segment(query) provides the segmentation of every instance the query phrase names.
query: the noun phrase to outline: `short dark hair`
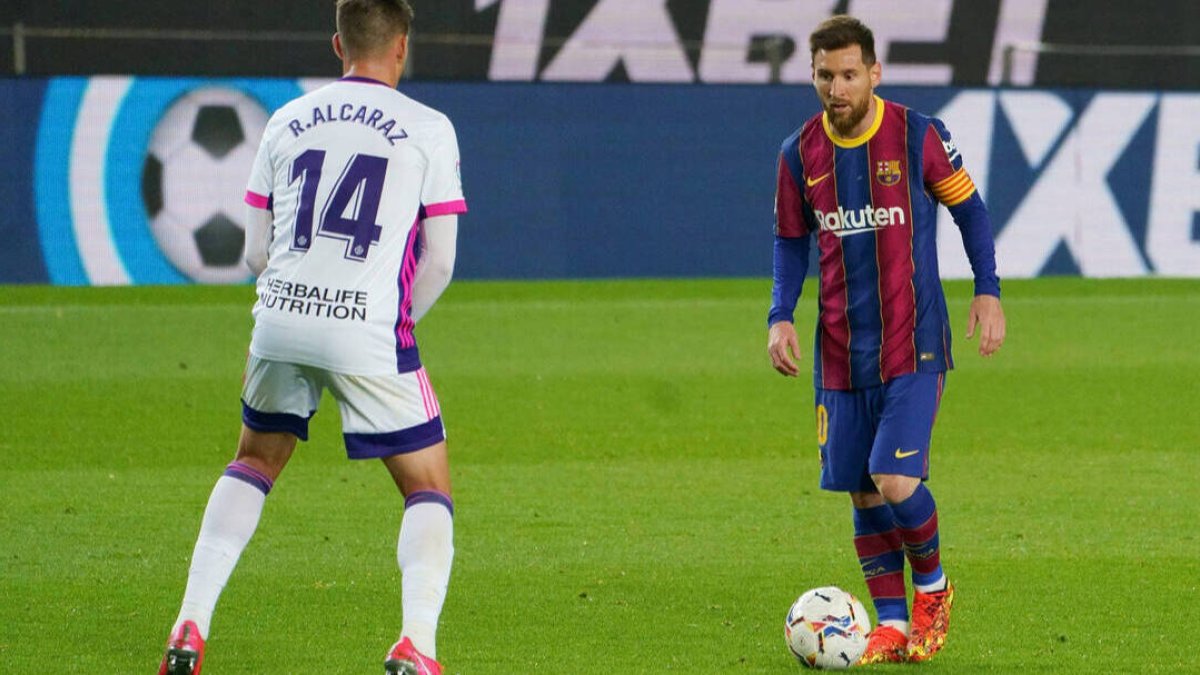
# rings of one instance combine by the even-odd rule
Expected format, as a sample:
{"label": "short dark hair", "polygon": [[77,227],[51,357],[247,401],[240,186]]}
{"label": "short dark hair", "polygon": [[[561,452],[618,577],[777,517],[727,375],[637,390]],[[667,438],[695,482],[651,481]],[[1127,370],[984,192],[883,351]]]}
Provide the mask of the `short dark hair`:
{"label": "short dark hair", "polygon": [[811,57],[815,59],[816,52],[820,50],[830,51],[856,45],[860,46],[862,53],[862,60],[865,65],[872,66],[876,61],[873,32],[857,18],[842,14],[833,16],[822,22],[810,36]]}
{"label": "short dark hair", "polygon": [[398,35],[408,35],[414,16],[413,9],[407,0],[338,0],[336,8],[336,27],[342,43],[347,53],[353,56],[369,55],[383,48]]}

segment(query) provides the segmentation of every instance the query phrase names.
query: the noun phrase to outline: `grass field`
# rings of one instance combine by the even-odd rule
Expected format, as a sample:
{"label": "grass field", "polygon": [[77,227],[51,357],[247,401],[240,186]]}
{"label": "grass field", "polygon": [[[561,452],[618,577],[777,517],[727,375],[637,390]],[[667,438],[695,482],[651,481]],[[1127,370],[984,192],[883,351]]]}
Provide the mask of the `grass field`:
{"label": "grass field", "polygon": [[[455,284],[417,333],[449,427],[456,506],[456,563],[438,642],[447,673],[796,672],[782,640],[782,621],[792,599],[809,587],[834,583],[866,597],[851,545],[848,499],[818,490],[810,378],[782,379],[771,370],[765,353],[767,280]],[[957,356],[935,432],[932,487],[940,508],[944,563],[959,589],[949,646],[927,665],[883,667],[884,672],[1199,672],[1200,661],[1190,645],[1200,572],[1200,281],[1049,279],[1005,284],[1010,339],[998,357],[983,361],[962,338],[970,285],[948,284]],[[152,673],[177,609],[203,506],[236,441],[240,377],[250,326],[251,288],[0,289],[0,458],[0,673]],[[381,465],[344,460],[336,410],[328,400],[268,501],[263,521],[217,608],[204,673],[374,673],[400,625],[395,547],[402,503]],[[797,320],[808,343],[815,308],[809,288]]]}

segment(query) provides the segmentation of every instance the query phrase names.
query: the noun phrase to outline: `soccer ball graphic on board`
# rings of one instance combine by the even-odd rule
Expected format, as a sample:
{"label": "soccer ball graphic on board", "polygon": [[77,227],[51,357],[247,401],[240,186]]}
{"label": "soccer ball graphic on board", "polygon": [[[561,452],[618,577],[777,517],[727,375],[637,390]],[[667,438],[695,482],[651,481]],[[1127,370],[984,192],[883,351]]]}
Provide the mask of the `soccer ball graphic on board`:
{"label": "soccer ball graphic on board", "polygon": [[785,638],[789,648],[803,666],[820,669],[845,669],[855,664],[864,652],[871,627],[869,617],[863,605],[855,596],[836,587],[830,586],[810,590],[801,595],[788,612],[785,627]]}
{"label": "soccer ball graphic on board", "polygon": [[142,195],[154,240],[172,265],[191,280],[204,283],[235,283],[247,280],[250,274],[242,256],[245,233],[243,196],[261,135],[269,117],[259,102],[239,90],[221,87],[207,87],[190,91],[173,102],[159,120],[152,134],[142,173]]}

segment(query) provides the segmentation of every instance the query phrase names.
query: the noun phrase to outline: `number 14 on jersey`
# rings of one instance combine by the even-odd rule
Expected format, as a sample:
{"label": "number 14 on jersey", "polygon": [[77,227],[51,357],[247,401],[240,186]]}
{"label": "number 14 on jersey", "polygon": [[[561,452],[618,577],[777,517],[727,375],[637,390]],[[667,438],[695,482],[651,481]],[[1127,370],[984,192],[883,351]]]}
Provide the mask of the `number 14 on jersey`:
{"label": "number 14 on jersey", "polygon": [[[361,262],[365,261],[373,243],[378,242],[383,229],[375,222],[378,213],[387,167],[387,158],[356,153],[347,163],[317,218],[316,213],[316,199],[326,153],[322,150],[310,149],[298,156],[292,164],[290,183],[300,180],[300,196],[295,221],[291,250],[306,251],[311,247],[314,234],[314,220],[318,220],[316,235],[346,241],[346,258]],[[347,207],[353,203],[351,215],[347,217]]]}

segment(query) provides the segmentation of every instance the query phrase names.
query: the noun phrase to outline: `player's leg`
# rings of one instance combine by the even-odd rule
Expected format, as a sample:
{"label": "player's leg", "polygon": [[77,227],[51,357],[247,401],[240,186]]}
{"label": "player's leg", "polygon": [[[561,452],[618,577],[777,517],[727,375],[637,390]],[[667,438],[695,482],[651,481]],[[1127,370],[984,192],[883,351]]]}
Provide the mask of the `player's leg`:
{"label": "player's leg", "polygon": [[453,504],[451,496],[446,442],[442,441],[432,446],[410,453],[395,455],[382,459],[405,498],[404,509],[397,547],[397,560],[402,572],[402,607],[403,623],[400,639],[409,639],[420,653],[436,659],[436,631],[447,591],[453,556]]}
{"label": "player's leg", "polygon": [[288,433],[262,433],[243,427],[236,458],[227,466],[210,495],[194,550],[182,606],[176,626],[190,620],[195,622],[202,636],[207,637],[212,613],[218,598],[243,550],[255,531],[267,496],[296,444],[296,437]]}
{"label": "player's leg", "polygon": [[942,590],[945,586],[945,577],[941,568],[936,504],[931,493],[923,481],[928,477],[932,431],[944,384],[944,374],[917,373],[898,378],[885,385],[885,402],[871,456],[870,469],[873,481],[892,509],[912,572],[912,579],[915,590],[925,592]]}
{"label": "player's leg", "polygon": [[904,556],[900,534],[894,522],[891,508],[878,492],[851,492],[851,499],[854,510],[855,547],[866,583],[876,610],[876,625],[869,636],[867,648],[858,663],[867,664],[902,662],[906,658],[909,616],[904,578]]}
{"label": "player's leg", "polygon": [[[252,357],[248,362],[243,395],[243,426],[235,458],[226,468],[214,487],[207,504],[193,553],[183,600],[159,674],[199,674],[214,607],[242,552],[255,532],[266,498],[293,451],[298,437],[307,439],[307,421],[320,394],[302,387],[296,389],[297,366],[262,361]],[[289,399],[293,409],[304,410],[304,415],[288,412]]]}
{"label": "player's leg", "polygon": [[354,459],[381,458],[406,500],[397,546],[397,560],[402,573],[402,621],[401,639],[393,648],[386,663],[391,672],[440,673],[436,658],[436,629],[446,594],[453,557],[453,512],[447,450],[438,402],[424,369],[391,376],[333,376],[328,384],[340,406],[348,456]]}
{"label": "player's leg", "polygon": [[821,488],[849,492],[853,508],[854,545],[867,587],[876,611],[877,623],[863,657],[865,663],[893,662],[902,660],[906,637],[908,614],[903,576],[904,562],[899,535],[893,523],[890,508],[876,491],[867,473],[868,458],[873,441],[877,392],[860,390],[850,392],[818,389],[816,394],[818,443],[820,448],[822,472]]}
{"label": "player's leg", "polygon": [[876,492],[852,492],[851,497],[854,513],[855,546],[867,585],[876,609],[877,625],[889,625],[907,636],[908,612],[904,576],[905,560],[901,535],[895,524],[891,506]]}
{"label": "player's leg", "polygon": [[949,585],[941,566],[937,508],[932,494],[923,481],[928,475],[931,436],[944,382],[944,375],[919,373],[899,378],[888,384],[884,409],[871,460],[871,475],[880,492],[891,507],[912,573],[914,590],[913,619],[908,648],[910,660],[924,660],[931,657],[944,643],[953,597],[953,588]]}

